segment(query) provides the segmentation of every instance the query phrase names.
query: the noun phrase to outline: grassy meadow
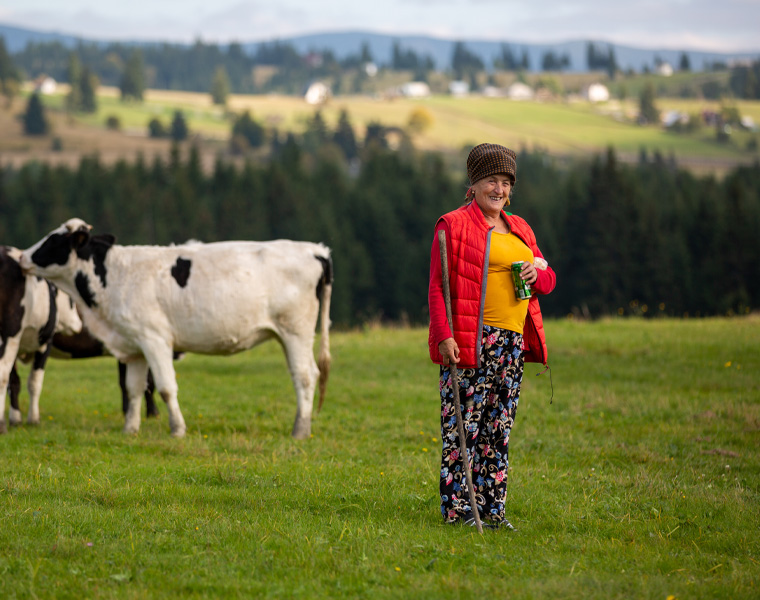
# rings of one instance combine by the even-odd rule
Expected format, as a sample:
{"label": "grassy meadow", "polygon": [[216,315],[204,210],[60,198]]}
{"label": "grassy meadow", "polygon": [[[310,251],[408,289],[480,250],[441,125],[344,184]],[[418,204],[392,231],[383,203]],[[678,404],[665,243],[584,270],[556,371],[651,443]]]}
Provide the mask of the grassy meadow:
{"label": "grassy meadow", "polygon": [[700,319],[613,319],[589,322],[556,319],[546,323],[553,380],[529,364],[512,439],[507,515],[518,531],[484,531],[443,525],[438,506],[439,417],[436,368],[427,360],[425,329],[372,329],[332,333],[333,368],[324,407],[313,423],[313,438],[298,443],[289,437],[296,404],[283,355],[274,342],[231,358],[190,356],[176,364],[187,437],[171,439],[163,406],[159,420],[145,420],[138,436],[123,435],[115,360],[50,361],[41,402],[42,424],[15,428],[0,438],[0,598],[264,598],[672,598],[758,598],[760,586],[760,317]]}

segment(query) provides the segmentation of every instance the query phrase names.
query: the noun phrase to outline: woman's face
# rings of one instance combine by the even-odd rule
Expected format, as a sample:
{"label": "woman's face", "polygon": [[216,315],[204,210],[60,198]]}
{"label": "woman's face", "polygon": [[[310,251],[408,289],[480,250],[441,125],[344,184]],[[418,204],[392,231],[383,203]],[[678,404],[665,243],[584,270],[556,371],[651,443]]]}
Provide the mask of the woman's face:
{"label": "woman's face", "polygon": [[506,174],[494,174],[481,179],[471,186],[475,194],[475,200],[483,212],[486,216],[497,217],[508,201],[512,186],[512,181],[510,176]]}

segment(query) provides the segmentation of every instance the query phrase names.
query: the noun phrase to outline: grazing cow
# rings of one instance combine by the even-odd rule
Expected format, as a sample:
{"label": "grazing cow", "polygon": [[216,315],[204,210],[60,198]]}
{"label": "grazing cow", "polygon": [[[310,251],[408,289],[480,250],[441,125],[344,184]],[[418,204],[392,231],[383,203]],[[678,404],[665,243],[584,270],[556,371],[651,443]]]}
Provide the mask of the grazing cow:
{"label": "grazing cow", "polygon": [[44,367],[51,350],[52,337],[56,331],[71,335],[82,329],[82,322],[70,297],[48,282],[37,277],[24,275],[18,261],[22,251],[4,245],[0,251],[0,433],[6,433],[5,410],[6,388],[10,393],[9,423],[14,425],[22,422],[19,406],[20,379],[16,369],[16,359],[33,360],[27,384],[29,395],[28,423],[39,424],[39,400],[44,378]]}
{"label": "grazing cow", "polygon": [[[90,235],[91,226],[74,217],[22,253],[21,263],[23,270],[52,280],[75,299],[88,329],[119,360],[127,363],[127,387],[130,401],[123,431],[131,434],[140,430],[139,402],[149,367],[153,372],[157,390],[166,403],[172,436],[184,436],[186,427],[177,399],[177,386],[172,357],[173,351],[223,355],[242,351],[275,337],[284,348],[297,399],[297,412],[292,434],[296,438],[309,437],[315,388],[319,379],[321,407],[329,371],[329,311],[333,280],[330,250],[322,244],[284,240],[264,242],[235,241],[174,246],[120,246],[111,235]],[[322,320],[319,364],[314,360],[313,345],[317,320]]]}

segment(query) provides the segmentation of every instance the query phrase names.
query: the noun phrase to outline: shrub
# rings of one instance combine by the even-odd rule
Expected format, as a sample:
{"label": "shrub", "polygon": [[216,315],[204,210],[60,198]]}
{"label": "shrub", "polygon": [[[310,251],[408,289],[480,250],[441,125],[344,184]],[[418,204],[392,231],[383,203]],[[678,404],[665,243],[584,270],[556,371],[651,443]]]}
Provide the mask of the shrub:
{"label": "shrub", "polygon": [[434,120],[430,112],[426,108],[420,107],[412,111],[409,117],[407,125],[410,131],[417,134],[423,133],[429,129],[432,125]]}
{"label": "shrub", "polygon": [[153,117],[148,124],[149,137],[154,138],[163,138],[167,136],[167,128],[158,118]]}

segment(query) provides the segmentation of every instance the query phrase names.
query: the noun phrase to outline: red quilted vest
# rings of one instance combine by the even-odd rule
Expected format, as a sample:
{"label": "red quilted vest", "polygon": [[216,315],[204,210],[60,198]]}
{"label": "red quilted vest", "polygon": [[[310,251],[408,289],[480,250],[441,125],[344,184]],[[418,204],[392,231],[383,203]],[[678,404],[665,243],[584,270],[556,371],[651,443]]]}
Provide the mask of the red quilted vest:
{"label": "red quilted vest", "polygon": [[[492,228],[487,224],[477,203],[472,202],[441,217],[437,223],[431,257],[429,292],[430,324],[429,333],[429,351],[433,363],[442,364],[442,358],[438,349],[438,344],[452,335],[446,316],[442,290],[440,256],[438,242],[438,232],[441,228],[446,232],[448,264],[450,275],[454,337],[460,350],[460,368],[479,367],[480,343],[482,336],[486,278]],[[552,269],[538,270],[538,279],[532,287],[534,293],[529,301],[528,310],[523,336],[525,361],[547,364],[548,354],[542,318],[537,295],[551,292],[556,284],[556,275]],[[536,243],[535,235],[525,220],[514,215],[503,213],[512,230],[531,250],[535,257],[543,257]]]}

